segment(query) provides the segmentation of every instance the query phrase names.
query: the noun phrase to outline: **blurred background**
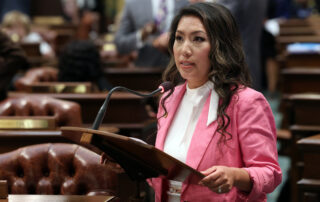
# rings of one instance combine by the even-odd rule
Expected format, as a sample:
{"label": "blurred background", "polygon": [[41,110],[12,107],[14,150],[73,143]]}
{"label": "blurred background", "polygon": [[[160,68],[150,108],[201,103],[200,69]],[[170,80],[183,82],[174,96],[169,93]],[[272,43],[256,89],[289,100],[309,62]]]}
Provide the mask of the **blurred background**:
{"label": "blurred background", "polygon": [[[162,63],[143,63],[149,58],[140,58],[141,47],[137,43],[123,51],[128,44],[122,43],[124,39],[128,38],[137,30],[146,31],[146,26],[135,27],[135,15],[126,12],[126,0],[0,0],[1,39],[0,44],[0,88],[1,92],[0,115],[0,145],[3,149],[2,153],[8,152],[31,143],[27,143],[33,136],[20,135],[22,130],[29,134],[35,130],[16,127],[10,128],[2,120],[7,120],[15,116],[19,117],[16,123],[36,114],[32,109],[25,113],[5,113],[8,101],[26,96],[46,96],[76,103],[82,115],[76,125],[89,127],[93,120],[108,91],[113,87],[119,85],[143,92],[149,92],[157,88],[161,81],[161,75],[165,67]],[[258,85],[253,87],[263,93],[272,107],[277,127],[279,162],[283,172],[283,182],[275,191],[268,195],[268,201],[320,201],[320,145],[319,141],[320,125],[320,0],[267,0],[264,18],[259,25],[261,32],[260,40],[255,42],[259,49],[258,59],[260,66],[256,67],[259,74]],[[153,144],[156,128],[157,98],[142,100],[126,93],[119,93],[112,98],[110,108],[102,125],[103,130],[116,132],[127,136],[140,138]],[[143,44],[149,44],[168,57],[167,49],[156,38],[162,34],[157,30],[149,34]],[[46,129],[43,138],[32,141],[32,144],[48,142],[48,138],[57,142],[67,142],[63,139],[51,139],[59,130],[58,126],[51,129]],[[146,202],[152,200],[152,192],[145,182],[140,191]],[[14,141],[4,142],[10,133],[15,134]],[[15,110],[26,106],[9,105]],[[127,183],[127,179],[120,178],[118,182]],[[56,117],[53,111],[45,115]],[[135,184],[125,188],[135,190]],[[23,145],[12,142],[27,141]],[[137,15],[146,15],[143,11]],[[56,131],[50,134],[49,130]],[[130,193],[120,193],[125,195]]]}

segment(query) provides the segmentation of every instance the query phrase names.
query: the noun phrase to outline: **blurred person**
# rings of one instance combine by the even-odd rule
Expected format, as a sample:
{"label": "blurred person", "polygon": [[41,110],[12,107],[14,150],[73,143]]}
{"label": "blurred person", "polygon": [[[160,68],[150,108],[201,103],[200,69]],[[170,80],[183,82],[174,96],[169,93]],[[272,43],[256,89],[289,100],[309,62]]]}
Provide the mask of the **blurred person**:
{"label": "blurred person", "polygon": [[[174,180],[169,180],[164,177],[152,178],[151,184],[155,191],[157,201],[266,201],[266,194],[271,192],[280,184],[282,175],[277,159],[276,132],[275,124],[271,109],[267,101],[261,93],[249,88],[251,81],[241,43],[241,38],[237,28],[236,21],[225,7],[218,4],[196,3],[182,9],[174,19],[171,26],[169,42],[170,62],[163,75],[163,80],[173,82],[175,86],[174,90],[164,95],[161,99],[158,114],[158,129],[155,147],[201,172],[205,177],[197,184],[197,177],[183,173],[179,173]],[[173,176],[170,170],[167,176]]]}
{"label": "blurred person", "polygon": [[105,10],[104,0],[62,0],[65,14],[69,19],[72,23],[78,25],[78,39],[90,39],[94,40],[98,37],[99,33],[106,33],[106,18],[104,8]]}
{"label": "blurred person", "polygon": [[104,76],[101,65],[101,61],[99,52],[97,48],[92,41],[84,40],[76,40],[66,45],[66,46],[61,53],[59,59],[58,70],[59,68],[58,77],[58,81],[65,82],[84,82],[88,81],[93,83],[97,85],[98,89],[101,91],[109,90],[113,87],[107,80]]}
{"label": "blurred person", "polygon": [[4,33],[0,31],[0,100],[4,100],[7,96],[7,92],[9,88],[12,81],[12,80],[19,70],[24,70],[28,68],[29,66],[25,55],[23,51],[18,45],[18,44],[13,43],[8,36]]}
{"label": "blurred person", "polygon": [[83,19],[87,13],[92,13],[96,14],[98,19],[96,20],[99,21],[94,23],[93,26],[98,26],[92,28],[99,33],[103,33],[106,32],[106,23],[105,19],[106,17],[104,9],[105,8],[105,4],[103,0],[77,0],[78,8],[79,8],[80,16],[82,16]]}
{"label": "blurred person", "polygon": [[264,21],[265,26],[263,26],[261,40],[260,39],[261,47],[261,64],[263,71],[263,86],[268,91],[266,91],[270,98],[276,98],[277,94],[277,85],[278,81],[279,69],[278,64],[276,58],[277,54],[276,45],[276,40],[274,35],[266,28],[266,24],[269,19],[272,19],[276,17],[276,8],[277,3],[276,0],[268,0],[267,15]]}
{"label": "blurred person", "polygon": [[0,21],[2,21],[5,14],[10,11],[15,10],[19,11],[27,15],[30,15],[30,4],[31,0],[1,0],[0,3]]}
{"label": "blurred person", "polygon": [[7,13],[6,13],[1,24],[2,30],[7,33],[14,42],[35,43],[40,43],[40,52],[43,56],[54,57],[55,54],[51,46],[42,38],[40,34],[31,30],[31,21],[29,17],[25,14],[18,11],[11,11]]}
{"label": "blurred person", "polygon": [[76,25],[78,25],[80,21],[79,13],[78,8],[77,1],[75,0],[62,0],[62,5],[64,13],[66,20],[71,22]]}
{"label": "blurred person", "polygon": [[135,66],[154,67],[164,67],[168,64],[169,58],[166,50],[168,38],[167,29],[168,31],[172,18],[177,11],[189,2],[186,0],[174,0],[176,1],[168,0],[126,0],[122,15],[115,37],[114,41],[116,45],[118,53],[122,55],[125,54],[129,54],[133,52],[137,52],[137,57],[135,60]]}

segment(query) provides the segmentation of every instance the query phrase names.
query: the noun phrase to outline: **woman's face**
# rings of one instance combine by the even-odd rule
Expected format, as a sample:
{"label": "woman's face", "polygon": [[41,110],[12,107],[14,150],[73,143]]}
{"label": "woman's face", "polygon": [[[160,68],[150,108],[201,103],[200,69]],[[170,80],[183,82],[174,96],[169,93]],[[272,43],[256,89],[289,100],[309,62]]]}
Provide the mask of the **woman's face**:
{"label": "woman's face", "polygon": [[199,87],[204,84],[208,80],[208,76],[210,69],[210,65],[209,54],[211,47],[208,35],[201,21],[198,17],[192,16],[185,16],[181,18],[181,19],[177,27],[173,48],[173,52],[176,65],[180,74],[185,80],[186,78],[189,88],[195,88]]}

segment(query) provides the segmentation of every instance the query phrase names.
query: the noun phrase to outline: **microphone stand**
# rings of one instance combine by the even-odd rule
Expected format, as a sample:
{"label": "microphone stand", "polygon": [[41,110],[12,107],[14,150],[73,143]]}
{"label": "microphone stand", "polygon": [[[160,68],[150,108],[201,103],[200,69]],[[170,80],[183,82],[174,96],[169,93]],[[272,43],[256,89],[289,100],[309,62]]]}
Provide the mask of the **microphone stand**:
{"label": "microphone stand", "polygon": [[154,91],[149,94],[143,94],[132,90],[125,87],[119,86],[116,87],[112,88],[109,92],[106,99],[105,100],[99,111],[93,124],[92,129],[97,130],[101,124],[106,112],[108,104],[110,100],[111,96],[114,91],[120,90],[124,90],[139,96],[146,98],[150,97],[162,91],[161,87]]}

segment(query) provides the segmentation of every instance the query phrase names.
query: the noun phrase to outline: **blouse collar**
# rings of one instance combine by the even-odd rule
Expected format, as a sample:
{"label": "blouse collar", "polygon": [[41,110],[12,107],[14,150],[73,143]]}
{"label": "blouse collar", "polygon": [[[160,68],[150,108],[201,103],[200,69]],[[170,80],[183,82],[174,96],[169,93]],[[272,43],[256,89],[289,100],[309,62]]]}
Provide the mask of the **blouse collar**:
{"label": "blouse collar", "polygon": [[208,116],[207,122],[207,126],[208,126],[217,119],[217,113],[218,107],[219,97],[215,90],[214,89],[214,84],[210,81],[208,80],[206,83],[201,86],[197,88],[191,89],[188,87],[188,83],[186,86],[186,96],[189,97],[190,100],[192,100],[192,104],[195,106],[200,103],[200,102],[202,99],[206,99],[210,93],[210,102]]}

